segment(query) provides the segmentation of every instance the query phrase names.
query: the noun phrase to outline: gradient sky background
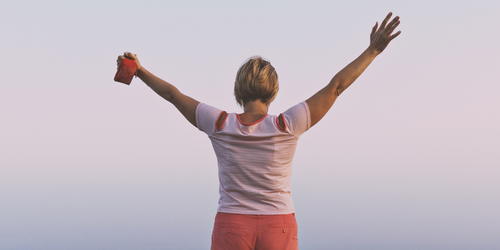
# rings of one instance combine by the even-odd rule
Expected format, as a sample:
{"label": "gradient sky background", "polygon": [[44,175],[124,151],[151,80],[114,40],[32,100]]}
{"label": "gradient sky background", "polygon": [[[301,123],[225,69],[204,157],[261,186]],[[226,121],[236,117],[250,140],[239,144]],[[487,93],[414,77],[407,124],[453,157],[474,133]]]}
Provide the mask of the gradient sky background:
{"label": "gradient sky background", "polygon": [[208,249],[218,198],[218,187],[216,159],[207,136],[190,125],[173,106],[159,97],[137,78],[129,86],[113,81],[117,56],[125,51],[136,53],[144,66],[195,99],[231,112],[240,112],[232,93],[234,78],[241,63],[250,56],[261,55],[271,60],[280,77],[280,91],[269,112],[276,114],[309,97],[328,83],[331,78],[368,46],[370,29],[390,11],[401,17],[401,34],[341,97],[322,121],[301,137],[295,157],[292,187],[299,226],[300,249],[500,249],[500,28],[500,1],[425,0],[415,1],[160,1],[4,1],[0,2],[0,73],[0,249]]}

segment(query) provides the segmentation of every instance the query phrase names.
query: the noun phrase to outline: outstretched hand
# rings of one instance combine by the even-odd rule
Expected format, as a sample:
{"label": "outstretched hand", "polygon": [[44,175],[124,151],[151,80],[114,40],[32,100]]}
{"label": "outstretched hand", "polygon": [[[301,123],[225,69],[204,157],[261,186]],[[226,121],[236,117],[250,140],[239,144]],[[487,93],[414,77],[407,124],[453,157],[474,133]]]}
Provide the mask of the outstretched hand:
{"label": "outstretched hand", "polygon": [[378,21],[373,28],[370,37],[370,45],[369,47],[379,54],[386,48],[389,43],[401,33],[401,30],[392,35],[391,34],[394,30],[400,23],[398,15],[388,23],[393,13],[389,13],[378,28]]}
{"label": "outstretched hand", "polygon": [[124,54],[119,56],[118,55],[117,61],[117,65],[120,65],[121,61],[126,58],[130,59],[136,62],[138,71],[141,67],[141,66],[136,54],[133,54],[129,52],[124,52]]}

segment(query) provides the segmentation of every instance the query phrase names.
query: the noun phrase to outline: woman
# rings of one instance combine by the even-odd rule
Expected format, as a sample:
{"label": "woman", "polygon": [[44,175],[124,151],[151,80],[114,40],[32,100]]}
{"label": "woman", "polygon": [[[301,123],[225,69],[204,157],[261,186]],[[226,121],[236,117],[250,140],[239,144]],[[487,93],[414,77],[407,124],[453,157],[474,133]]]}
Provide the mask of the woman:
{"label": "woman", "polygon": [[399,35],[400,31],[391,35],[400,22],[397,16],[389,22],[392,13],[389,13],[380,26],[376,23],[371,32],[369,47],[356,59],[334,76],[328,85],[304,102],[298,104],[277,116],[267,114],[269,106],[278,93],[278,77],[273,65],[260,57],[252,57],[241,66],[236,76],[234,92],[237,102],[244,110],[243,114],[228,113],[197,101],[181,93],[177,88],[148,72],[139,62],[135,54],[127,53],[117,58],[118,65],[125,57],[134,60],[138,65],[137,76],[157,93],[175,106],[189,122],[207,134],[211,140],[218,161],[219,173],[219,188],[220,198],[212,236],[212,249],[274,249],[298,249],[297,227],[290,190],[290,182],[292,161],[299,136],[321,120],[341,93],[352,84],[374,59],[379,54],[386,48],[390,41]]}

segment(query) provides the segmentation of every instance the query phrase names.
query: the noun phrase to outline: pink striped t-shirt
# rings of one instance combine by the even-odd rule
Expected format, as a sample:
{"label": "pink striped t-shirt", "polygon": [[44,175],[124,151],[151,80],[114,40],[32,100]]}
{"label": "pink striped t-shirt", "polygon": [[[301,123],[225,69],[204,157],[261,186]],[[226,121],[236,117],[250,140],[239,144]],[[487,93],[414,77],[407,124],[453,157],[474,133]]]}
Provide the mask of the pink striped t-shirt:
{"label": "pink striped t-shirt", "polygon": [[292,170],[292,162],[298,140],[301,134],[308,130],[311,124],[308,103],[302,102],[282,113],[285,121],[285,127],[281,129],[278,123],[278,116],[272,115],[267,115],[253,124],[244,124],[236,113],[228,113],[222,127],[216,128],[216,122],[223,111],[202,103],[199,104],[196,110],[196,119],[197,127],[208,135],[212,143],[218,161],[219,183],[219,189],[220,197],[217,211],[227,213],[263,215],[286,214],[295,212],[292,199],[290,182]]}

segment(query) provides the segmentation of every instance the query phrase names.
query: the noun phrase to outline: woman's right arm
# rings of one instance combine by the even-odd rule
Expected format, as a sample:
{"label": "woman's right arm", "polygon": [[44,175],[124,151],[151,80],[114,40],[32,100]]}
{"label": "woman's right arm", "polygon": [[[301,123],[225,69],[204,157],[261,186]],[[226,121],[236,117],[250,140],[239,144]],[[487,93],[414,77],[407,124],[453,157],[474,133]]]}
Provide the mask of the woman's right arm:
{"label": "woman's right arm", "polygon": [[373,27],[370,38],[370,46],[357,58],[334,76],[328,85],[315,94],[306,101],[310,109],[311,121],[311,127],[321,120],[323,116],[327,113],[339,95],[353,83],[379,54],[385,49],[391,40],[398,36],[401,32],[399,31],[391,36],[391,34],[399,24],[399,17],[395,17],[389,24],[387,24],[392,14],[390,12],[383,21],[377,31],[378,23]]}
{"label": "woman's right arm", "polygon": [[123,56],[119,56],[117,62],[119,66],[122,59],[127,58],[135,61],[137,65],[137,76],[158,94],[166,100],[172,103],[183,115],[192,125],[197,126],[195,113],[199,102],[192,98],[180,92],[176,87],[154,75],[142,67],[136,55],[129,52],[125,52]]}

